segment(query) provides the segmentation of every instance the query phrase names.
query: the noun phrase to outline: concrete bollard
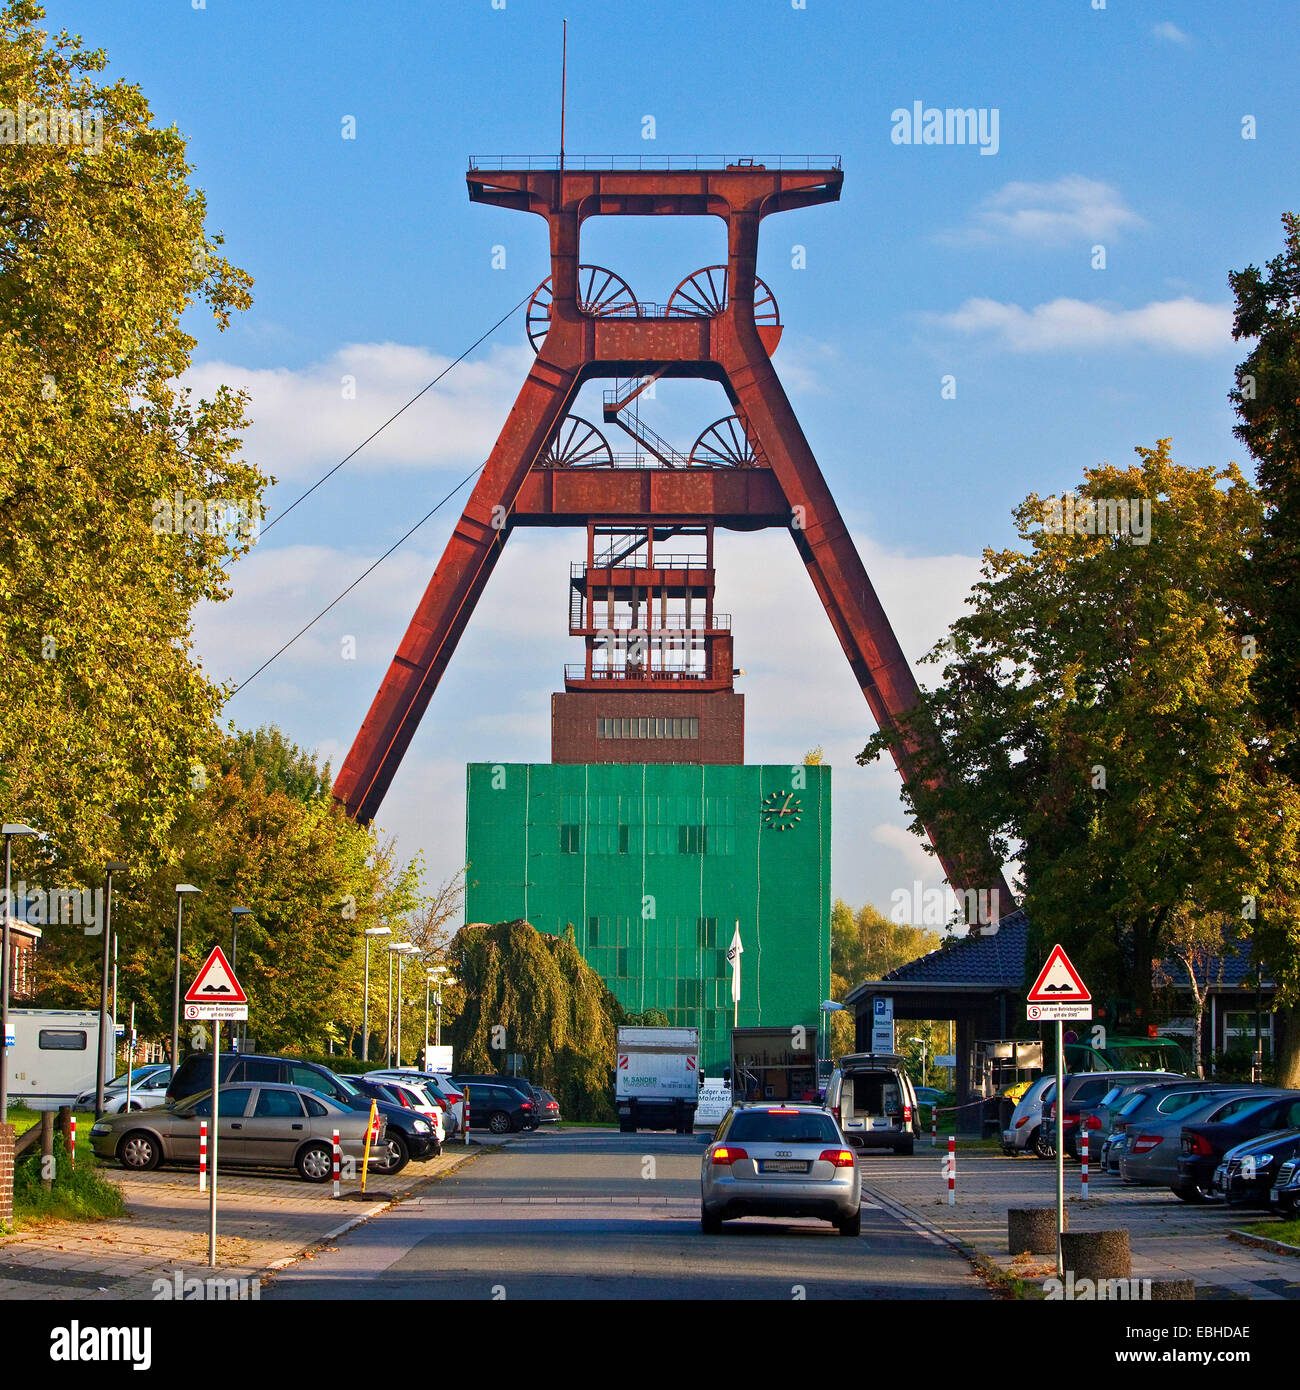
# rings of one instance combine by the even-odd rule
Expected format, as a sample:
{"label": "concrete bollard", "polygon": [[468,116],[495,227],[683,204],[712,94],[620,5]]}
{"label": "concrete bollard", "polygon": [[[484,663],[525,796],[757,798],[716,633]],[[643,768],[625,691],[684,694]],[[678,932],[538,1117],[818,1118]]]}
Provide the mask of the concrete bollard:
{"label": "concrete bollard", "polygon": [[1195,1282],[1191,1279],[1177,1279],[1175,1280],[1152,1280],[1150,1286],[1150,1297],[1152,1301],[1189,1301],[1195,1299]]}
{"label": "concrete bollard", "polygon": [[1076,1280],[1086,1278],[1095,1279],[1131,1278],[1131,1255],[1127,1228],[1068,1232],[1062,1236],[1062,1254],[1064,1269],[1072,1271]]}
{"label": "concrete bollard", "polygon": [[[1056,1211],[1054,1207],[1037,1207],[1039,1208],[1008,1209],[1008,1252],[1013,1255],[1028,1251],[1032,1254],[1056,1256]],[[1069,1210],[1064,1213],[1064,1219],[1068,1230]]]}

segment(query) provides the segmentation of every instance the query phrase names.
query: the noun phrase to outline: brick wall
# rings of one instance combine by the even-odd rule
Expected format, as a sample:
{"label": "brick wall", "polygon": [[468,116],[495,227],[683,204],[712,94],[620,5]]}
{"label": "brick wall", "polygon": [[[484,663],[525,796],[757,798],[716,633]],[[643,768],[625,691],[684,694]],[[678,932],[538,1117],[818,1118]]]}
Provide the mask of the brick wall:
{"label": "brick wall", "polygon": [[14,1167],[14,1153],[16,1138],[16,1129],[11,1124],[0,1124],[0,1223],[9,1224],[13,1219],[14,1204],[13,1195]]}
{"label": "brick wall", "polygon": [[[744,760],[744,696],[734,692],[597,692],[579,691],[552,694],[552,762],[559,764],[586,763],[628,763],[742,764]],[[604,717],[683,717],[699,719],[699,737],[692,739],[602,739],[597,737],[598,719]]]}

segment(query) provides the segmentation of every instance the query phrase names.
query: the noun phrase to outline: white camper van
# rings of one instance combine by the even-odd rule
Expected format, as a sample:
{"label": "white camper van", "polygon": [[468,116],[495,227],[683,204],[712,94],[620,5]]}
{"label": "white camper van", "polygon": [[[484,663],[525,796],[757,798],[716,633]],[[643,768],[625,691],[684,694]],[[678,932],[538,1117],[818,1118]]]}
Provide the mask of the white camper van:
{"label": "white camper van", "polygon": [[[4,1056],[8,1072],[8,1090],[11,1103],[39,1110],[71,1105],[82,1092],[94,1087],[96,1079],[96,1049],[99,1042],[99,1012],[43,1009],[10,1009],[8,1018],[11,1037]],[[107,1036],[103,1041],[106,1080],[114,1075],[114,1034],[111,1016]]]}

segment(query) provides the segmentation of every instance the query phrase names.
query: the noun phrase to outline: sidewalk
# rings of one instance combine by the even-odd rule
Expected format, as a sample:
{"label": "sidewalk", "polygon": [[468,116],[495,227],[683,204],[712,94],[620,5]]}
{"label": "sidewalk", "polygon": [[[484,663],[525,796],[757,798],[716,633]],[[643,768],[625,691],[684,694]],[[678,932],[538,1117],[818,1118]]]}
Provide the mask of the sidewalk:
{"label": "sidewalk", "polygon": [[440,1158],[410,1163],[395,1179],[369,1174],[364,1195],[358,1181],[342,1182],[340,1199],[332,1198],[332,1184],[309,1184],[293,1176],[234,1169],[220,1172],[218,1191],[218,1268],[207,1267],[209,1197],[198,1191],[197,1169],[172,1167],[138,1175],[107,1165],[102,1171],[121,1186],[128,1211],[124,1217],[100,1222],[61,1222],[0,1238],[0,1299],[118,1300],[163,1298],[154,1281],[163,1279],[174,1289],[178,1270],[182,1279],[250,1280],[288,1264],[313,1247],[429,1185],[503,1140],[495,1138],[447,1144]]}
{"label": "sidewalk", "polygon": [[[1227,1238],[1230,1230],[1264,1219],[1257,1209],[1182,1203],[1166,1189],[1127,1187],[1118,1178],[1092,1171],[1088,1199],[1081,1200],[1079,1165],[1066,1164],[1065,1192],[1071,1230],[1128,1228],[1134,1278],[1195,1280],[1198,1299],[1300,1300],[1300,1259],[1252,1248]],[[1004,1269],[1038,1280],[1054,1273],[1054,1259],[1040,1256],[1028,1270],[1007,1251],[1007,1208],[1055,1205],[1055,1165],[1032,1157],[1010,1157],[987,1151],[957,1151],[956,1205],[949,1206],[939,1167],[945,1150],[937,1149],[921,1144],[912,1158],[870,1153],[860,1159],[864,1197],[878,1202],[932,1236],[988,1257]]]}

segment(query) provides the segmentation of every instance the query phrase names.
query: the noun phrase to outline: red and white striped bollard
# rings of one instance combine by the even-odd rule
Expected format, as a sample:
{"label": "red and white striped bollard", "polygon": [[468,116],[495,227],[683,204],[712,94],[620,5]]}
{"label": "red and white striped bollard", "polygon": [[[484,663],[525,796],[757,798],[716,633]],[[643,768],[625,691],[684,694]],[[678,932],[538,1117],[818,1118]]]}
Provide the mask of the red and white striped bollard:
{"label": "red and white striped bollard", "polygon": [[932,1107],[932,1120],[931,1133],[932,1147],[937,1147],[937,1120],[939,1107],[936,1105]]}
{"label": "red and white striped bollard", "polygon": [[204,1193],[207,1189],[207,1136],[208,1128],[206,1120],[200,1120],[199,1150],[199,1191]]}
{"label": "red and white striped bollard", "polygon": [[955,1204],[955,1135],[948,1137],[947,1170],[948,1204],[951,1205]]}
{"label": "red and white striped bollard", "polygon": [[1081,1129],[1080,1139],[1081,1147],[1081,1192],[1084,1199],[1088,1198],[1089,1158],[1089,1139],[1087,1126],[1083,1125]]}
{"label": "red and white striped bollard", "polygon": [[467,1147],[470,1141],[470,1090],[468,1085],[464,1088],[463,1099],[464,1143]]}
{"label": "red and white striped bollard", "polygon": [[340,1195],[340,1137],[338,1129],[333,1129],[332,1134],[332,1155],[333,1197],[337,1199]]}
{"label": "red and white striped bollard", "polygon": [[75,1170],[76,1160],[77,1134],[77,1121],[75,1113],[70,1115],[70,1138],[69,1163],[71,1168]]}

